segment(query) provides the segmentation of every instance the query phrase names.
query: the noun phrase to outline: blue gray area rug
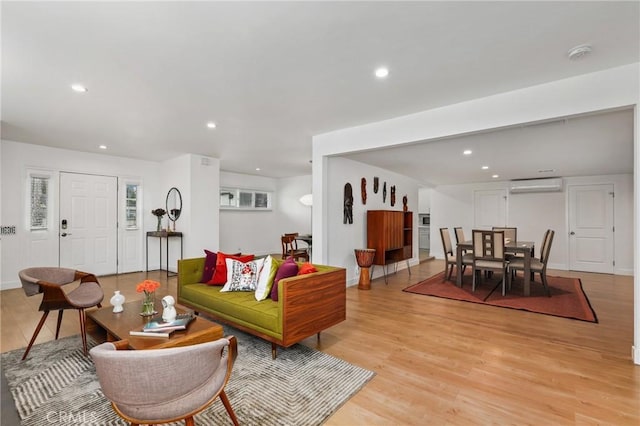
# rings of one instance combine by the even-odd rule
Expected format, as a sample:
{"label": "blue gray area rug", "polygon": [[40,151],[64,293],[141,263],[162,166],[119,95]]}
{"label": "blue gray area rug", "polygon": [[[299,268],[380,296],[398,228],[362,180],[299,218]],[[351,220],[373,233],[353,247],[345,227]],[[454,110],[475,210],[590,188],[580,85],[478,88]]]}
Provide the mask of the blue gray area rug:
{"label": "blue gray area rug", "polygon": [[[238,339],[238,355],[226,392],[241,425],[320,425],[371,379],[375,373],[303,345],[298,344],[286,349],[279,348],[277,359],[272,361],[270,343],[225,326],[225,335],[234,334]],[[83,355],[80,337],[74,336],[34,346],[26,361],[20,361],[24,349],[1,354],[2,367],[23,425],[127,425],[115,413],[101,391],[91,359]],[[232,424],[219,398],[207,409],[194,417],[197,425],[223,425]]]}

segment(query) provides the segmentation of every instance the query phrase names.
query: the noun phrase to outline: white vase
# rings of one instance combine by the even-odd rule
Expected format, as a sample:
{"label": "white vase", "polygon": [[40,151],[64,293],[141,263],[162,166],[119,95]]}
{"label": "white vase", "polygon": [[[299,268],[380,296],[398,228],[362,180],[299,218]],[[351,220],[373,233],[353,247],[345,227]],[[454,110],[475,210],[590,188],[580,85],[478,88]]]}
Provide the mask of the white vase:
{"label": "white vase", "polygon": [[113,306],[113,311],[114,313],[118,313],[123,311],[123,305],[125,301],[125,297],[119,292],[121,291],[116,290],[110,301]]}

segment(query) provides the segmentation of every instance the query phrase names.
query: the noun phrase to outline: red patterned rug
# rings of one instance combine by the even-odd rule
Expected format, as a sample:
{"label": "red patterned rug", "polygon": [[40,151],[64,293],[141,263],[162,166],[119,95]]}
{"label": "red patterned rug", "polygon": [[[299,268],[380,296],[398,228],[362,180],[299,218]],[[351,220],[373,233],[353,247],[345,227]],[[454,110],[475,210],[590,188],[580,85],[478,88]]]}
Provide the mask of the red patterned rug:
{"label": "red patterned rug", "polygon": [[596,323],[598,322],[597,317],[582,287],[581,280],[574,278],[547,276],[551,297],[547,296],[537,273],[536,281],[531,283],[531,295],[527,297],[523,296],[523,280],[521,275],[513,281],[511,290],[507,291],[506,295],[502,296],[501,291],[500,276],[492,279],[482,279],[478,285],[475,292],[471,292],[471,277],[469,273],[465,274],[462,288],[457,287],[453,281],[443,281],[444,271],[421,282],[405,288],[405,292],[464,301],[520,310]]}

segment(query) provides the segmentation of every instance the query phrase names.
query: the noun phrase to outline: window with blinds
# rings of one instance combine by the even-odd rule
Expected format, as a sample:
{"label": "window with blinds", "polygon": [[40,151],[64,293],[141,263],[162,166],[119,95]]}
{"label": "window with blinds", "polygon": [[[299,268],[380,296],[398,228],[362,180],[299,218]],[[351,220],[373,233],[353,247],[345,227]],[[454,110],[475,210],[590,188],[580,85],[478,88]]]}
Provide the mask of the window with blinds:
{"label": "window with blinds", "polygon": [[250,210],[271,210],[272,206],[272,199],[273,193],[269,191],[251,190],[225,187],[220,189],[220,209],[227,209]]}
{"label": "window with blinds", "polygon": [[32,230],[48,229],[49,186],[50,177],[34,176],[30,176],[30,226]]}

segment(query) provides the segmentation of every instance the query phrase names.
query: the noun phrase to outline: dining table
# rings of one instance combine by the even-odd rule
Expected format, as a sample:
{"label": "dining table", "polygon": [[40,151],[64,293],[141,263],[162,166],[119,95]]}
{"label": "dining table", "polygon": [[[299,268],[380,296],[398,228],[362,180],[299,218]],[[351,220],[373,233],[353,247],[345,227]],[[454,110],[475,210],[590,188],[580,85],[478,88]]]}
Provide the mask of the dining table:
{"label": "dining table", "polygon": [[[511,254],[523,253],[524,271],[524,296],[530,296],[531,274],[531,261],[535,248],[535,243],[531,241],[515,241],[505,240],[505,252]],[[473,251],[473,242],[470,240],[458,243],[456,250],[456,284],[458,287],[462,287],[462,280],[463,276],[462,271],[462,259],[464,250]]]}

